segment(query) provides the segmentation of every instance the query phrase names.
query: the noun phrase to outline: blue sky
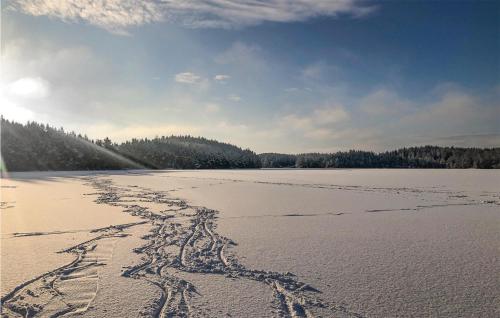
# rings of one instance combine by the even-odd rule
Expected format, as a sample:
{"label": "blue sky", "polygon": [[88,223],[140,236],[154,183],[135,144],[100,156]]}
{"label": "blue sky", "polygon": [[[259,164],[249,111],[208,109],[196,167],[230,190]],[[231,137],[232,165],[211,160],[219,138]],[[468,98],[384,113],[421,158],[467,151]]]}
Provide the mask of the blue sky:
{"label": "blue sky", "polygon": [[267,1],[217,0],[195,1],[110,1],[104,3],[89,1],[18,0],[4,2],[2,9],[2,70],[1,83],[2,115],[19,121],[36,120],[86,133],[91,137],[108,137],[118,141],[136,137],[177,134],[201,135],[247,147],[259,152],[276,151],[285,152],[334,151],[354,148],[379,151],[404,146],[427,144],[470,146],[500,146],[500,3],[491,1],[413,1]]}

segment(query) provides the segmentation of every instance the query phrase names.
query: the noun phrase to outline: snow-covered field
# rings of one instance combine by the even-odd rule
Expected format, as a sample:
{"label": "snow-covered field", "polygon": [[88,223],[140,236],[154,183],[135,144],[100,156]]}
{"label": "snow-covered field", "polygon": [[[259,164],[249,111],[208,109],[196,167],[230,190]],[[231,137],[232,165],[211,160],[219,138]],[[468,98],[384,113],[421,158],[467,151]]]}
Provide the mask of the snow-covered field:
{"label": "snow-covered field", "polygon": [[497,317],[500,313],[500,170],[370,170],[239,170],[14,173],[1,180],[1,288],[3,317],[77,315],[92,317],[364,317]]}

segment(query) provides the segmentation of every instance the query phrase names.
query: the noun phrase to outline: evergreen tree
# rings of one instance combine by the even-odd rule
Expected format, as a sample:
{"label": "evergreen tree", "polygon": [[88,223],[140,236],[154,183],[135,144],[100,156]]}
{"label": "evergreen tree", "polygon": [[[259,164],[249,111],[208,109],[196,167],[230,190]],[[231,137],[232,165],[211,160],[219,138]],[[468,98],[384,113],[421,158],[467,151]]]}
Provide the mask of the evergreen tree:
{"label": "evergreen tree", "polygon": [[297,155],[273,153],[256,154],[248,149],[242,149],[233,145],[219,142],[201,137],[183,136],[164,136],[151,139],[146,138],[140,139],[135,138],[120,144],[114,143],[107,137],[102,140],[91,140],[85,135],[77,134],[34,122],[29,122],[24,125],[6,120],[1,117],[1,141],[2,168],[11,171],[42,170],[85,170],[141,168],[164,169],[200,169],[265,168],[500,168],[500,148],[483,149],[429,146],[405,148],[378,153],[353,150],[328,154],[316,153],[306,153]]}

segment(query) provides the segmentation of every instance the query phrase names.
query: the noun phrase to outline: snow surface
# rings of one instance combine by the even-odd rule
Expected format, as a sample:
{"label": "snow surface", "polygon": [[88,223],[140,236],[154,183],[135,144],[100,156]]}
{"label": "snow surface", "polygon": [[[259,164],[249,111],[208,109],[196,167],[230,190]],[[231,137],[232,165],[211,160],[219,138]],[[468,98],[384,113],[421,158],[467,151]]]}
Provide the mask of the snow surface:
{"label": "snow surface", "polygon": [[93,317],[154,316],[225,317],[391,317],[402,316],[425,317],[498,317],[500,305],[500,170],[400,170],[380,169],[346,170],[231,170],[15,173],[1,180],[1,275],[2,313],[5,317],[25,316],[78,315]]}

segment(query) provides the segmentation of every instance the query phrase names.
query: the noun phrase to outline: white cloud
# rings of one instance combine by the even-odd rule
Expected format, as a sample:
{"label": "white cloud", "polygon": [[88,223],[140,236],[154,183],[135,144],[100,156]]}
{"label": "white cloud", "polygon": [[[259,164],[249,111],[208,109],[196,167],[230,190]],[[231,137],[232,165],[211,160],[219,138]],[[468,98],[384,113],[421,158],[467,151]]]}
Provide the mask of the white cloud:
{"label": "white cloud", "polygon": [[[356,128],[345,128],[341,129],[325,128],[318,128],[316,129],[312,129],[304,133],[305,136],[311,139],[329,141],[335,141],[335,144],[339,145],[339,141],[343,143],[347,142],[348,143],[359,142],[360,140],[364,140],[368,137],[373,138],[373,132],[368,129]],[[333,145],[329,145],[330,147]]]}
{"label": "white cloud", "polygon": [[255,83],[262,83],[263,80],[269,80],[275,76],[275,70],[272,65],[270,65],[264,53],[264,49],[257,45],[252,43],[247,43],[239,41],[235,41],[226,49],[214,57],[214,62],[222,65],[226,69],[230,68],[232,75],[237,77],[239,81],[239,84],[252,85]]}
{"label": "white cloud", "polygon": [[318,61],[304,67],[301,72],[301,78],[307,81],[313,80],[321,80],[328,74],[337,73],[340,69],[335,65],[331,64],[324,61]]}
{"label": "white cloud", "polygon": [[[396,92],[388,90],[379,90],[361,99],[358,105],[364,113],[360,113],[364,120],[356,119],[356,127],[368,127],[375,132],[371,137],[367,137],[364,144],[366,148],[371,149],[382,150],[411,145],[422,145],[427,144],[486,147],[498,146],[500,131],[498,124],[498,118],[500,118],[500,105],[498,101],[498,94],[493,91],[487,92],[479,96],[472,93],[454,84],[447,83],[438,85],[428,93],[427,101],[409,101],[398,96]],[[383,116],[374,117],[379,114]]]}
{"label": "white cloud", "polygon": [[189,72],[182,72],[184,73],[179,73],[175,75],[175,81],[180,83],[191,84],[195,84],[200,82],[201,81],[201,77],[193,73]]}
{"label": "white cloud", "polygon": [[332,107],[322,108],[314,110],[313,115],[314,121],[319,124],[331,124],[341,122],[347,120],[350,116],[344,108],[339,106]]}
{"label": "white cloud", "polygon": [[310,129],[313,123],[312,122],[311,118],[307,116],[300,116],[296,114],[290,114],[283,117],[280,122],[280,126],[286,128],[290,128],[296,130],[303,130]]}
{"label": "white cloud", "polygon": [[219,55],[215,58],[215,62],[221,64],[234,64],[238,65],[245,64],[251,65],[253,66],[262,62],[258,56],[261,50],[259,46],[251,44],[247,44],[242,42],[237,41],[232,44],[226,51]]}
{"label": "white cloud", "polygon": [[83,0],[17,0],[9,7],[27,14],[38,16],[43,15],[60,19],[69,22],[85,21],[90,24],[115,32],[124,32],[124,28],[157,22],[164,20],[193,28],[230,28],[256,25],[266,22],[288,22],[303,21],[320,16],[333,17],[343,14],[359,17],[374,11],[374,7],[361,4],[359,0],[321,0],[317,1],[299,0],[257,0],[253,1],[241,0],[207,0],[203,1],[195,0],[109,0],[105,1]]}
{"label": "white cloud", "polygon": [[248,129],[249,128],[247,125],[243,124],[234,123],[230,123],[226,121],[221,121],[213,128],[215,128],[224,133],[224,132],[231,131],[235,132],[238,131],[244,131]]}
{"label": "white cloud", "polygon": [[302,71],[302,76],[306,78],[318,79],[321,75],[323,72],[325,68],[325,63],[323,62],[319,62],[306,66]]}
{"label": "white cloud", "polygon": [[305,132],[305,136],[309,138],[316,139],[320,139],[331,138],[333,132],[331,129],[323,128],[317,128],[319,129],[315,129]]}
{"label": "white cloud", "polygon": [[49,84],[47,81],[40,77],[34,77],[36,78],[28,77],[24,77],[26,78],[21,78],[7,85],[6,89],[6,93],[11,96],[32,99],[38,99],[47,97],[50,93]]}
{"label": "white cloud", "polygon": [[219,74],[214,76],[214,80],[224,83],[226,81],[231,78],[229,75],[221,74]]}
{"label": "white cloud", "polygon": [[373,8],[361,5],[358,0],[340,0],[332,1],[324,0],[318,1],[296,0],[259,0],[255,1],[237,0],[228,1],[226,0],[208,0],[201,2],[198,0],[173,0],[166,2],[166,11],[173,15],[185,25],[191,27],[225,27],[223,28],[256,25],[265,22],[286,22],[303,21],[320,16],[336,16],[340,14],[349,14],[355,16],[365,15],[373,10]]}
{"label": "white cloud", "polygon": [[444,136],[499,132],[498,120],[500,117],[500,104],[498,100],[491,103],[486,100],[485,96],[479,97],[456,88],[441,90],[434,102],[419,105],[418,109],[411,113],[400,118],[399,124],[411,133],[422,135],[433,135],[440,138]]}
{"label": "white cloud", "polygon": [[220,106],[216,104],[210,103],[205,106],[205,111],[209,113],[215,113],[220,111]]}
{"label": "white cloud", "polygon": [[241,101],[241,97],[237,95],[233,94],[232,94],[228,96],[228,99],[232,101],[237,102]]}
{"label": "white cloud", "polygon": [[281,127],[288,127],[297,130],[310,131],[327,128],[326,126],[330,126],[332,124],[343,122],[348,120],[350,117],[349,113],[341,106],[332,106],[328,107],[322,107],[314,109],[311,113],[305,115],[291,114],[284,116],[281,120]]}
{"label": "white cloud", "polygon": [[35,16],[47,16],[59,19],[66,22],[78,22],[83,21],[110,31],[125,34],[125,28],[133,26],[137,26],[163,20],[166,13],[159,1],[143,0],[111,0],[105,1],[83,0],[17,0],[12,4],[11,8]]}

